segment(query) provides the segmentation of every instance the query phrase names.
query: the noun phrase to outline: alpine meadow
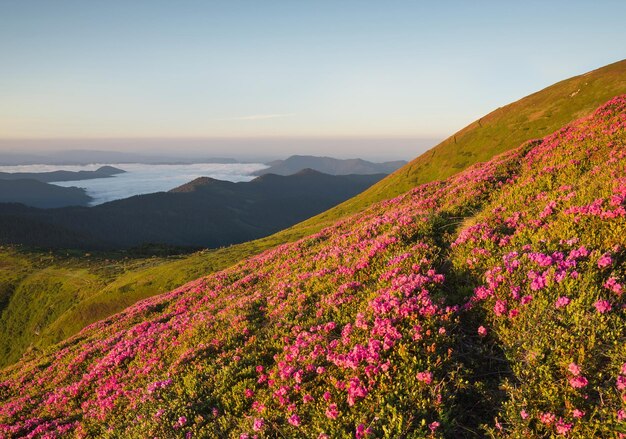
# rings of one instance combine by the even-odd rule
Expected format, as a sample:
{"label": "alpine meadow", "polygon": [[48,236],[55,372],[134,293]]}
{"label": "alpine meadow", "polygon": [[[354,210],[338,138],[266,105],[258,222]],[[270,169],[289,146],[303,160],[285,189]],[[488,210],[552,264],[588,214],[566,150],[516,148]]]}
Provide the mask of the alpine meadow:
{"label": "alpine meadow", "polygon": [[626,58],[626,3],[617,0],[529,2],[431,2],[351,0],[314,2],[218,0],[76,2],[72,0],[0,2],[0,163],[0,439],[626,439]]}

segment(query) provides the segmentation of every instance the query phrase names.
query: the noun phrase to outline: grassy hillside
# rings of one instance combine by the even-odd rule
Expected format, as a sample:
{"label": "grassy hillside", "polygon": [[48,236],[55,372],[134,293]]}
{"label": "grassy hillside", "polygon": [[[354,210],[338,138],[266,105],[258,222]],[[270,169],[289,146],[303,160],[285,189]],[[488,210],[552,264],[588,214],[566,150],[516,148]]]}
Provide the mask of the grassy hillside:
{"label": "grassy hillside", "polygon": [[[221,249],[207,251],[184,258],[149,260],[146,267],[139,260],[135,266],[118,271],[115,277],[105,279],[105,286],[93,294],[80,294],[82,299],[68,307],[36,335],[32,332],[23,338],[24,344],[15,345],[12,339],[0,334],[0,347],[8,345],[11,349],[10,359],[3,362],[0,355],[0,366],[15,360],[29,343],[42,347],[61,340],[87,325],[120,311],[137,300],[157,294],[196,278],[200,275],[225,268],[245,258],[280,244],[293,241],[316,232],[339,219],[363,210],[373,203],[399,194],[419,184],[449,176],[476,162],[487,160],[500,152],[514,148],[524,141],[542,136],[589,112],[609,98],[626,92],[626,61],[622,61],[563,81],[493,112],[462,130],[360,195],[326,212],[269,237]],[[33,327],[28,309],[19,311],[14,307],[5,311],[0,318],[1,327],[9,314],[20,311],[19,323],[25,327]],[[31,307],[40,307],[46,302],[45,291],[40,291],[38,297],[32,297]],[[14,290],[19,289],[19,276],[14,276],[12,282],[4,282]],[[14,266],[25,265],[11,256]],[[11,265],[6,271],[14,271]]]}
{"label": "grassy hillside", "polygon": [[375,202],[396,196],[420,184],[447,178],[475,163],[486,161],[498,154],[516,147],[525,141],[541,137],[590,112],[612,97],[626,93],[626,59],[581,75],[567,79],[503,107],[497,109],[464,128],[361,194],[295,227],[313,231],[321,224],[328,224],[341,217],[361,210]]}
{"label": "grassy hillside", "polygon": [[626,268],[626,95],[611,100],[588,117],[441,181],[421,185],[394,199],[384,201],[297,242],[285,244],[168,293],[146,300],[89,327],[41,355],[31,355],[0,373],[0,432],[8,437],[239,437],[324,438],[413,437],[613,437],[626,432],[626,356],[622,345],[626,335]]}

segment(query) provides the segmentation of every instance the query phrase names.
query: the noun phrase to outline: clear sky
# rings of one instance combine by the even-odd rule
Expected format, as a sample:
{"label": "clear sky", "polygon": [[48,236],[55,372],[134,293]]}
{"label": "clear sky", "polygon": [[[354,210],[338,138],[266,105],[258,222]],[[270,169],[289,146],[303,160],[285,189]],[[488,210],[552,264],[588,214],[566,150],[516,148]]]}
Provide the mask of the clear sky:
{"label": "clear sky", "polygon": [[[345,156],[411,158],[489,111],[563,79],[625,58],[626,49],[626,1],[385,1],[313,0],[309,1],[67,0],[0,0],[0,148],[5,151],[30,147],[63,149],[65,139],[123,138],[108,145],[106,141],[78,140],[82,148],[152,149],[150,139],[176,139],[177,148],[209,151],[218,154],[257,152],[264,148],[280,154],[321,152]],[[159,148],[169,148],[169,141],[158,140]],[[13,139],[45,139],[26,142]]]}

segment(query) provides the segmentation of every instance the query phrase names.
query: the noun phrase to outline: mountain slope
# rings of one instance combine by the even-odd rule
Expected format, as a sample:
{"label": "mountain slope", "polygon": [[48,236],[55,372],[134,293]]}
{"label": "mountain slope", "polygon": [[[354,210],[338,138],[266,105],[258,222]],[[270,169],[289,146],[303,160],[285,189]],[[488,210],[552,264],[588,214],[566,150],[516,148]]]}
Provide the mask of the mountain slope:
{"label": "mountain slope", "polygon": [[[0,203],[23,203],[30,206],[41,208],[52,208],[70,206],[82,206],[91,201],[91,197],[87,195],[84,189],[76,187],[63,187],[57,186],[32,179],[5,180],[0,178]],[[3,211],[8,212],[12,208],[8,206]]]}
{"label": "mountain slope", "polygon": [[270,167],[256,172],[256,175],[274,174],[283,175],[290,175],[298,172],[303,169],[309,168],[324,173],[335,175],[340,175],[359,174],[363,175],[374,174],[389,174],[406,165],[406,161],[395,161],[380,163],[375,163],[360,159],[338,159],[327,157],[305,156],[295,155],[283,160],[279,160],[269,163]]}
{"label": "mountain slope", "polygon": [[310,232],[334,221],[338,218],[360,211],[375,202],[395,196],[406,191],[419,184],[446,178],[476,163],[488,160],[495,155],[516,147],[523,142],[543,136],[588,113],[612,97],[626,93],[626,59],[586,73],[564,80],[496,110],[467,126],[358,196],[296,226]]}
{"label": "mountain slope", "polygon": [[[151,259],[143,263],[139,261],[131,267],[117,272],[113,278],[109,276],[104,279],[102,290],[96,294],[79,289],[75,290],[76,302],[38,335],[32,333],[24,334],[24,345],[20,345],[18,352],[30,345],[39,349],[74,334],[87,325],[124,309],[137,301],[171,289],[206,273],[217,271],[233,265],[246,258],[286,242],[291,242],[318,231],[337,220],[363,210],[370,203],[411,185],[402,181],[404,174],[408,179],[427,178],[416,173],[421,167],[408,166],[383,180],[361,195],[311,219],[267,237],[223,248],[200,252],[183,258]],[[551,99],[568,102],[559,109],[559,119],[565,123],[574,119],[574,115],[589,112],[592,106],[598,106],[605,95],[607,99],[620,93],[625,93],[626,61],[621,61],[581,76],[572,78],[545,89],[493,113],[502,115],[501,121],[512,121],[516,119],[515,108],[519,107],[521,112],[547,112],[554,107]],[[5,255],[3,251],[0,256],[6,256],[6,270],[9,274],[30,262],[12,253]],[[531,120],[520,124],[517,133],[526,132],[529,139],[540,136],[536,122]],[[585,78],[589,78],[587,87],[581,89],[574,100],[568,98]],[[455,151],[448,140],[439,146],[455,159]],[[12,277],[5,287],[14,290],[20,288],[20,282]],[[420,163],[429,161],[429,153],[425,153],[413,163]],[[461,131],[470,133],[476,131],[477,122]],[[32,299],[33,306],[43,303],[44,297]],[[102,262],[102,269],[92,269],[107,272],[109,266],[108,262]],[[492,154],[489,148],[473,148],[485,154]],[[75,262],[62,263],[63,270],[74,269],[67,265]],[[480,125],[485,128],[489,126],[484,117]],[[501,130],[505,139],[507,134],[506,130]],[[495,138],[484,141],[494,142]],[[431,165],[432,170],[439,166]],[[457,145],[461,144],[457,136]],[[513,143],[506,144],[515,147]]]}
{"label": "mountain slope", "polygon": [[[0,212],[0,223],[9,223],[13,230],[11,234],[0,232],[0,242],[33,246],[44,248],[120,249],[153,243],[193,248],[226,246],[268,235],[325,210],[359,193],[381,179],[385,175],[349,176],[332,176],[309,170],[286,177],[268,174],[251,181],[235,183],[206,178],[201,178],[166,193],[140,195],[87,208],[71,208],[48,210],[39,210],[16,205],[5,205]],[[60,235],[41,227],[34,229],[29,225],[34,222],[66,231]],[[0,180],[0,186],[4,183],[14,183]],[[19,232],[20,224],[26,224]],[[65,242],[60,236],[68,236]]]}
{"label": "mountain slope", "polygon": [[626,333],[623,290],[626,237],[626,95],[606,104],[591,115],[539,141],[531,142],[443,181],[422,185],[394,199],[385,201],[303,240],[275,248],[232,267],[140,303],[87,329],[41,356],[33,356],[0,373],[0,430],[6,435],[169,437],[227,437],[257,434],[261,437],[457,437],[481,435],[524,437],[547,437],[566,434],[576,437],[608,437],[625,427],[626,360],[622,343]]}

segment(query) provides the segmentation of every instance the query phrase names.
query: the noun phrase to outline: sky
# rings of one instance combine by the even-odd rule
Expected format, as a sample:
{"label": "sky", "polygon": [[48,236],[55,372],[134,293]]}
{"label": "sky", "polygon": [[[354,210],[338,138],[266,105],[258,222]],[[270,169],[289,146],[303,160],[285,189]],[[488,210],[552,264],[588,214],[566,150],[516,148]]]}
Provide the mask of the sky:
{"label": "sky", "polygon": [[626,44],[626,1],[349,1],[285,1],[38,0],[0,0],[0,153],[73,148],[208,154],[218,156],[275,156],[305,153],[384,159],[410,159],[490,111],[558,81],[624,59]]}

